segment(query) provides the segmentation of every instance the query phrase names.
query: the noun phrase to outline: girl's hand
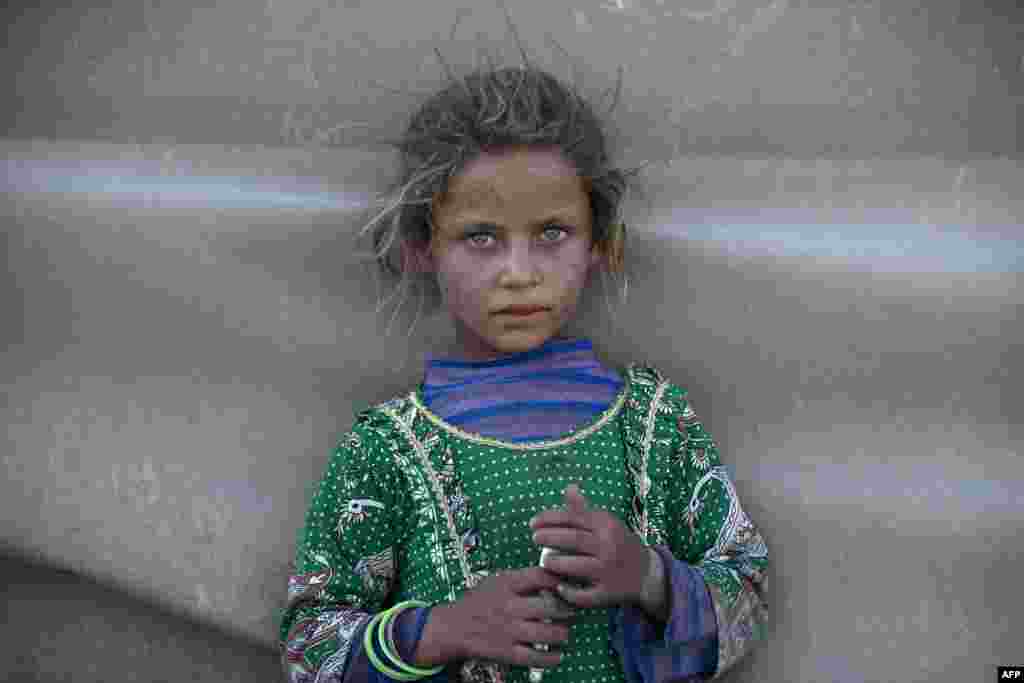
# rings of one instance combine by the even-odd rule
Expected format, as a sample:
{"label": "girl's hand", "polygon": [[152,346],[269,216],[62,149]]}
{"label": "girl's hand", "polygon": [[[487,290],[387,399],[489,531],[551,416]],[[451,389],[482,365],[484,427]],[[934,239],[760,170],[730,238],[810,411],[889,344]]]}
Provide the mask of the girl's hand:
{"label": "girl's hand", "polygon": [[555,548],[560,554],[546,558],[544,567],[551,573],[588,584],[587,588],[576,588],[560,582],[557,591],[563,599],[576,607],[592,608],[640,604],[643,587],[653,558],[641,539],[612,514],[599,508],[591,508],[577,485],[572,483],[565,491],[566,510],[544,510],[531,520],[530,527],[535,530],[534,541],[537,545]]}
{"label": "girl's hand", "polygon": [[[473,658],[536,668],[552,668],[558,666],[571,635],[570,625],[576,619],[571,607],[547,598],[542,594],[555,588],[559,578],[540,567],[529,567],[525,569],[498,573],[487,576],[477,586],[463,594],[456,602],[435,607],[440,613],[433,631],[444,645],[437,648],[445,653],[434,659],[415,660],[427,662],[420,667]],[[546,651],[539,651],[533,644],[547,645]],[[435,616],[432,612],[426,628],[430,629]]]}

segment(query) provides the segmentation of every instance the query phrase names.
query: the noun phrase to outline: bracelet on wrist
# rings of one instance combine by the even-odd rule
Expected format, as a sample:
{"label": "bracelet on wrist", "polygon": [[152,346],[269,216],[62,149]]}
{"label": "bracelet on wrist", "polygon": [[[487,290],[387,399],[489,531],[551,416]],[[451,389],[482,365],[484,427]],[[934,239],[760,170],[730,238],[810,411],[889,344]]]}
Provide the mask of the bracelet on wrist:
{"label": "bracelet on wrist", "polygon": [[396,671],[383,663],[375,651],[374,640],[373,635],[382,619],[386,616],[383,611],[374,616],[370,621],[366,629],[363,642],[365,654],[376,669],[386,675],[400,681],[407,681],[416,680],[415,676]]}
{"label": "bracelet on wrist", "polygon": [[[414,676],[418,679],[434,675],[444,669],[443,665],[431,669],[415,667],[403,661],[395,644],[393,636],[394,625],[400,613],[416,607],[430,607],[428,603],[415,600],[409,600],[394,606],[388,610],[389,614],[381,623],[378,629],[378,639],[387,656],[404,672]],[[385,633],[388,638],[385,642]]]}
{"label": "bracelet on wrist", "polygon": [[[444,665],[429,669],[419,668],[410,665],[402,660],[394,643],[393,631],[394,623],[401,612],[416,607],[429,607],[429,604],[421,601],[409,600],[377,614],[371,621],[364,637],[364,647],[371,662],[378,670],[390,677],[400,681],[414,681],[437,674],[444,669]],[[400,669],[396,670],[380,659],[375,651],[374,642],[375,640],[381,655]]]}
{"label": "bracelet on wrist", "polygon": [[409,601],[396,606],[390,610],[391,614],[382,621],[379,627],[379,637],[385,638],[382,642],[385,649],[385,654],[404,672],[420,677],[433,675],[441,670],[443,666],[432,669],[419,668],[405,662],[402,658],[394,638],[394,633],[399,615],[406,610],[418,607],[429,607],[426,603],[414,603],[414,601]]}

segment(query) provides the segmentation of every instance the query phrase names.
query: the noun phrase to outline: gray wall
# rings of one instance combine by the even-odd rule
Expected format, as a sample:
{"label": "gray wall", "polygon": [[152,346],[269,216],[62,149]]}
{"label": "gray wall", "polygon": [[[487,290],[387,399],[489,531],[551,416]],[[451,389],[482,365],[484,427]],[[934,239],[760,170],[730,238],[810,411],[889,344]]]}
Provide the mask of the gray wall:
{"label": "gray wall", "polygon": [[[439,82],[435,45],[461,74],[479,44],[501,45],[510,62],[518,58],[499,9],[486,4],[461,19],[454,41],[447,41],[458,3],[302,2],[44,7],[10,14],[2,81],[16,103],[0,112],[6,130],[0,220],[7,263],[0,286],[5,477],[0,482],[6,649],[23,653],[0,662],[0,678],[15,680],[277,680],[274,612],[283,605],[287,568],[311,487],[356,410],[410,388],[420,377],[423,351],[449,341],[445,315],[420,320],[407,340],[416,302],[409,301],[386,336],[391,307],[376,315],[377,283],[349,253],[353,209],[390,176],[394,157],[367,146],[374,134],[394,135],[415,98],[368,85],[424,92]],[[978,681],[992,679],[997,664],[1018,664],[1024,605],[1017,579],[1024,549],[1022,321],[1021,11],[1010,2],[848,3],[623,0],[619,3],[508,3],[529,54],[562,75],[568,65],[543,39],[547,31],[572,55],[588,92],[611,88],[618,64],[625,68],[615,150],[626,164],[661,161],[641,176],[648,198],[630,198],[629,301],[609,320],[599,281],[587,295],[574,331],[589,335],[610,364],[645,359],[689,390],[770,547],[771,637],[729,681]],[[372,124],[327,136],[325,130],[345,119]]]}

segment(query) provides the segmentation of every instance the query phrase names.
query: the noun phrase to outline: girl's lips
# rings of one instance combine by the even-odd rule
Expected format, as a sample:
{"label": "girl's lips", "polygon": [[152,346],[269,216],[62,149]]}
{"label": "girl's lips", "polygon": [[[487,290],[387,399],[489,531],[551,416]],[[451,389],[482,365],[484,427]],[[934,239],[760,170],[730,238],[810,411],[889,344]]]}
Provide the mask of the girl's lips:
{"label": "girl's lips", "polygon": [[509,308],[498,311],[498,314],[509,315],[531,315],[535,313],[543,312],[548,309],[541,307],[524,307],[520,308]]}

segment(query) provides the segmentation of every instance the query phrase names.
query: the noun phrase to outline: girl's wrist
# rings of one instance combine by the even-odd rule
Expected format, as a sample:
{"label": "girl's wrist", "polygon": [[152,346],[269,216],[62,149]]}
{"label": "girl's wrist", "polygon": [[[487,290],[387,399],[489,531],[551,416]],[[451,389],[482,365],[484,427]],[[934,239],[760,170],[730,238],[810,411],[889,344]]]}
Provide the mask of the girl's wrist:
{"label": "girl's wrist", "polygon": [[665,569],[663,561],[660,555],[653,547],[648,546],[644,549],[649,555],[649,567],[648,572],[640,592],[638,604],[642,610],[652,617],[662,621],[667,617],[667,601],[668,597],[665,578]]}
{"label": "girl's wrist", "polygon": [[453,617],[450,603],[440,603],[431,607],[425,626],[413,657],[413,666],[422,667],[432,667],[446,665],[454,661],[458,661],[466,658],[461,648],[463,644],[457,637],[458,625]]}

